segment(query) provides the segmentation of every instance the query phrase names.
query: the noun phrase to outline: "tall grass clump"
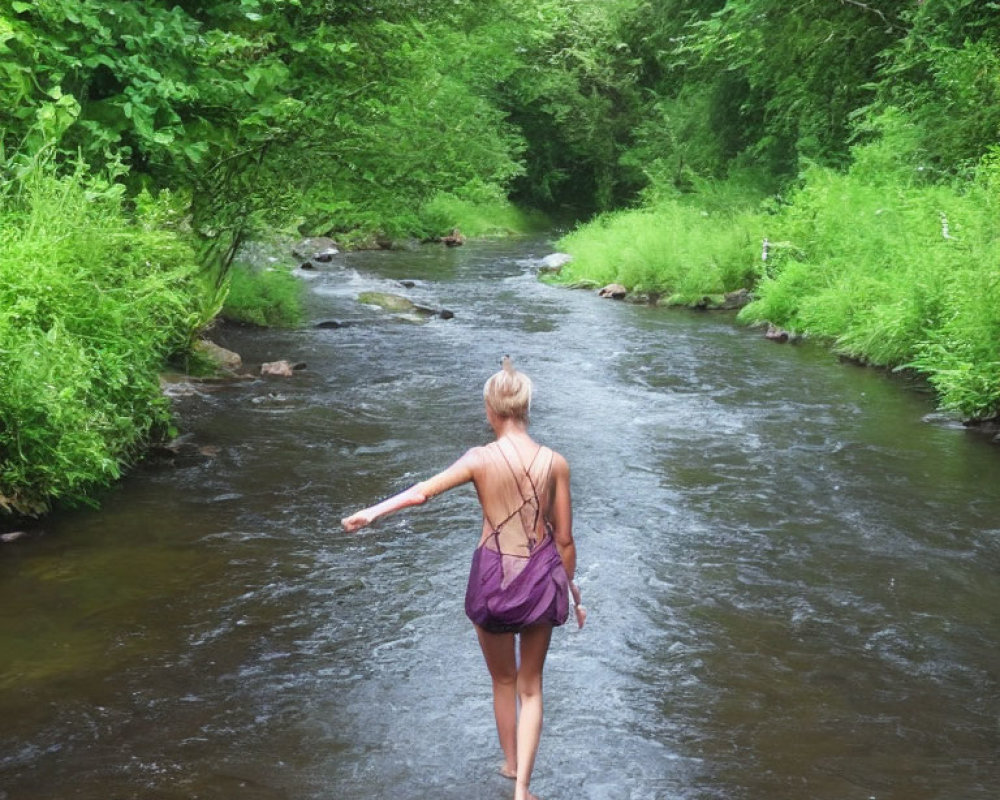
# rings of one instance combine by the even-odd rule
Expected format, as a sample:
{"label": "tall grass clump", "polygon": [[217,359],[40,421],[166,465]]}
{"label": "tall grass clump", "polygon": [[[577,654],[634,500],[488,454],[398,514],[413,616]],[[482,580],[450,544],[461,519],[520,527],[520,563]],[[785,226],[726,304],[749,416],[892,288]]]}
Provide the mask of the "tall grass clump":
{"label": "tall grass clump", "polygon": [[671,302],[683,303],[694,302],[705,295],[731,291],[751,285],[756,275],[761,225],[760,214],[744,210],[708,210],[698,205],[696,196],[693,200],[664,199],[649,207],[604,214],[562,238],[558,246],[574,257],[562,272],[559,279],[568,283],[603,284],[617,282],[634,291],[671,296]]}
{"label": "tall grass clump", "polygon": [[836,351],[870,364],[887,367],[912,367],[927,375],[939,392],[942,404],[969,417],[985,417],[1000,411],[1000,227],[998,223],[998,159],[986,160],[977,180],[962,185],[922,182],[915,160],[903,164],[883,140],[857,149],[854,165],[846,174],[816,167],[807,173],[804,186],[770,226],[772,245],[767,273],[755,291],[758,299],[740,313],[743,320],[771,322],[829,340]]}
{"label": "tall grass clump", "polygon": [[212,316],[211,294],[199,283],[195,253],[183,236],[173,229],[177,216],[168,198],[139,197],[134,215],[123,210],[121,186],[79,170],[60,178],[50,168],[38,167],[4,186],[0,200],[0,512],[38,515],[56,501],[72,504],[88,501],[94,489],[119,477],[122,468],[138,456],[145,442],[170,428],[169,407],[159,388],[158,370],[170,356],[189,348],[194,332]]}
{"label": "tall grass clump", "polygon": [[548,224],[543,215],[518,208],[500,195],[471,198],[450,192],[440,192],[424,205],[420,210],[421,228],[431,236],[444,235],[456,228],[466,236],[477,237],[524,234],[541,230]]}
{"label": "tall grass clump", "polygon": [[916,348],[916,356],[909,364],[926,375],[939,394],[943,407],[957,411],[969,419],[984,419],[1000,415],[1000,222],[1000,148],[996,148],[983,159],[973,184],[963,197],[969,218],[975,222],[963,231],[968,257],[961,262],[961,267],[947,276],[941,301],[943,311],[939,324],[928,331]]}
{"label": "tall grass clump", "polygon": [[276,267],[259,268],[243,263],[235,263],[227,275],[226,297],[220,313],[223,318],[233,321],[266,327],[291,327],[300,323],[303,318],[301,282],[286,268]]}

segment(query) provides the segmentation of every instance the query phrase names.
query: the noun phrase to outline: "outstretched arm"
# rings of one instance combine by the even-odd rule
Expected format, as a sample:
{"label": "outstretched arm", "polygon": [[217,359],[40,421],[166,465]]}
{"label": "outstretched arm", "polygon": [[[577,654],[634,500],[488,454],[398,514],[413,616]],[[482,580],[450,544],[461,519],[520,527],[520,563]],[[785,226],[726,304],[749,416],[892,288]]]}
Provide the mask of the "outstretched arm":
{"label": "outstretched arm", "polygon": [[472,480],[474,468],[478,458],[475,448],[465,454],[445,470],[377,504],[356,512],[342,519],[341,524],[346,531],[352,532],[371,524],[377,519],[403,509],[422,504],[436,495]]}

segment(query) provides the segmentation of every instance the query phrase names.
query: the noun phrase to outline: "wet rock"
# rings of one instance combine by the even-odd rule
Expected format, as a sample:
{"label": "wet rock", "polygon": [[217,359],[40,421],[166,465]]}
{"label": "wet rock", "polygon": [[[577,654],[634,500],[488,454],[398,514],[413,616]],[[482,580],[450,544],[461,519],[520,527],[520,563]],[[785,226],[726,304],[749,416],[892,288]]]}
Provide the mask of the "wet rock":
{"label": "wet rock", "polygon": [[464,235],[461,234],[458,228],[454,228],[449,235],[441,237],[440,242],[450,247],[460,246],[464,244],[466,240]]}
{"label": "wet rock", "polygon": [[315,265],[310,261],[305,261],[301,263],[299,269],[307,271],[312,271],[316,270]]}
{"label": "wet rock", "polygon": [[367,291],[359,294],[358,301],[367,305],[374,305],[382,308],[388,311],[400,313],[413,312],[416,307],[414,303],[408,299],[399,295],[389,293],[373,291]]}
{"label": "wet rock", "polygon": [[557,252],[548,255],[541,259],[538,270],[539,274],[557,274],[561,271],[563,266],[572,260],[572,256],[566,253]]}
{"label": "wet rock", "polygon": [[202,354],[215,364],[218,368],[234,372],[242,366],[242,360],[239,354],[224,348],[207,339],[203,339],[196,342],[193,349],[197,352]]}
{"label": "wet rock", "polygon": [[168,398],[172,399],[189,398],[187,397],[203,396],[203,392],[196,385],[197,379],[182,375],[170,374],[170,375],[160,375],[160,386],[162,394]]}
{"label": "wet rock", "polygon": [[159,376],[161,389],[164,395],[171,398],[181,398],[195,396],[205,396],[206,392],[231,385],[243,381],[254,380],[256,376],[243,372],[225,372],[225,373],[209,376],[194,376],[178,373],[164,373]]}
{"label": "wet rock", "polygon": [[405,288],[413,288],[416,286],[416,282],[412,280],[402,280],[398,281],[399,285]]}
{"label": "wet rock", "polygon": [[628,293],[628,290],[622,284],[608,284],[599,290],[598,296],[605,298],[623,300]]}
{"label": "wet rock", "polygon": [[146,461],[173,461],[179,458],[189,458],[199,454],[198,446],[191,441],[189,437],[179,437],[170,441],[151,445],[145,452]]}
{"label": "wet rock", "polygon": [[446,320],[454,318],[455,314],[451,310],[445,309],[437,309],[414,304],[413,309],[418,315],[422,315],[426,317],[439,317]]}
{"label": "wet rock", "polygon": [[745,288],[740,289],[732,292],[727,292],[723,297],[722,310],[735,310],[740,309],[749,304],[753,299],[749,290]]}
{"label": "wet rock", "polygon": [[416,304],[407,298],[390,293],[370,291],[361,293],[358,297],[359,302],[369,305],[374,305],[392,313],[400,319],[405,321],[418,323],[427,321],[430,317],[439,317],[443,319],[452,319],[455,315],[453,311],[446,309],[437,309]]}
{"label": "wet rock", "polygon": [[962,421],[962,425],[966,428],[978,431],[989,435],[993,434],[993,442],[1000,443],[1000,415],[983,419],[968,419]]}
{"label": "wet rock", "polygon": [[773,341],[779,343],[787,343],[794,337],[791,333],[774,325],[769,323],[764,335],[767,340]]}
{"label": "wet rock", "polygon": [[314,326],[317,329],[339,329],[347,326],[347,323],[334,320],[326,320],[318,323]]}
{"label": "wet rock", "polygon": [[840,363],[865,368],[872,366],[867,360],[859,356],[842,353],[837,354],[837,358]]}
{"label": "wet rock", "polygon": [[266,377],[293,377],[294,373],[297,369],[304,369],[306,364],[294,364],[287,360],[280,360],[272,362],[266,362],[261,365],[260,374]]}
{"label": "wet rock", "polygon": [[670,303],[674,305],[689,305],[692,309],[713,311],[738,310],[753,300],[748,289],[741,289],[736,291],[722,294],[707,294],[692,302],[685,302],[681,296],[677,296],[678,302]]}
{"label": "wet rock", "polygon": [[164,443],[154,444],[145,451],[143,465],[148,468],[162,466],[180,466],[191,465],[203,462],[218,456],[221,451],[220,447],[216,445],[200,445],[192,440],[189,434]]}
{"label": "wet rock", "polygon": [[310,237],[302,240],[292,247],[292,252],[295,257],[304,261],[314,260],[323,263],[329,262],[339,251],[336,242],[327,237]]}

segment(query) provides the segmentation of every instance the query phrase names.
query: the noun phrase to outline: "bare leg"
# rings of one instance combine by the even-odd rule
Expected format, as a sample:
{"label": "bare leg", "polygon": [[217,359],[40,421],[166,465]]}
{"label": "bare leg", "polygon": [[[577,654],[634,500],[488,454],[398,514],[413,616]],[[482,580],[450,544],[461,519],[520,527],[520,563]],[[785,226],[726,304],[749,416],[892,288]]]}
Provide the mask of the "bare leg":
{"label": "bare leg", "polygon": [[475,626],[480,645],[492,680],[494,713],[499,740],[504,756],[504,762],[500,769],[501,774],[513,779],[517,773],[517,749],[516,745],[517,717],[517,669],[514,634],[494,634]]}
{"label": "bare leg", "polygon": [[542,672],[551,637],[552,627],[546,623],[526,628],[520,635],[521,662],[517,674],[517,692],[521,705],[516,737],[518,766],[515,790],[515,800],[530,800],[534,797],[528,790],[541,735],[543,716],[542,683]]}

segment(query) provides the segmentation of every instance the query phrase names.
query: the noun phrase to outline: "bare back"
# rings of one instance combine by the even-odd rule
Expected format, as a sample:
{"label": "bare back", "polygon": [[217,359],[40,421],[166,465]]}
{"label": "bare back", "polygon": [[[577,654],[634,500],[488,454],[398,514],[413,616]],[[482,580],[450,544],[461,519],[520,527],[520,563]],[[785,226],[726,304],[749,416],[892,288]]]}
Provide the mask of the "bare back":
{"label": "bare back", "polygon": [[502,438],[480,449],[480,467],[475,470],[474,481],[484,515],[480,545],[497,550],[506,555],[525,557],[552,535],[552,502],[554,481],[552,470],[554,455],[552,450],[528,440],[528,445],[519,449],[510,439]]}

